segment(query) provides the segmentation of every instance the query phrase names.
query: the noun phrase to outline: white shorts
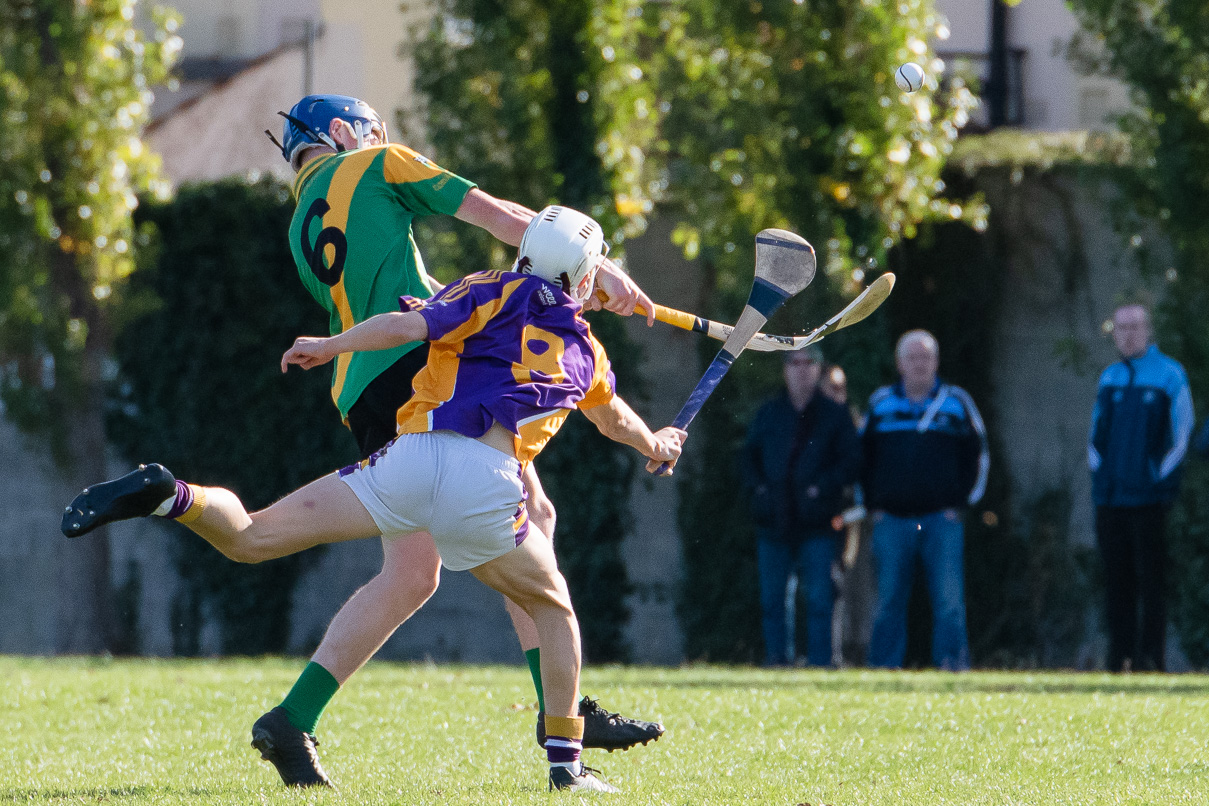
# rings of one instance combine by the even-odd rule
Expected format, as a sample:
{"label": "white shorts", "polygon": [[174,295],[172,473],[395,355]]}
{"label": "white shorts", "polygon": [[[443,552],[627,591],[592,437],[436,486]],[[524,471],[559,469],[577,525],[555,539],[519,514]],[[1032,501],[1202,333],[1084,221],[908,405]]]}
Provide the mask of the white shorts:
{"label": "white shorts", "polygon": [[366,508],[386,538],[427,530],[432,535],[443,565],[454,572],[471,569],[499,557],[518,546],[529,532],[519,461],[475,439],[448,430],[402,435],[369,459],[339,471],[339,475]]}

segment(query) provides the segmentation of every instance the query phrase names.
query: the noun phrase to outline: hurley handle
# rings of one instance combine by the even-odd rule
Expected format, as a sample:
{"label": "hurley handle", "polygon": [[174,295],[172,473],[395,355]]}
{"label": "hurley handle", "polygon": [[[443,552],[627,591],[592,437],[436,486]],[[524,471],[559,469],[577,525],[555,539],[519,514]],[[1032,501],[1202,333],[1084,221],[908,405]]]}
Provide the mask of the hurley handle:
{"label": "hurley handle", "polygon": [[[673,422],[672,426],[684,431],[702,408],[705,403],[733,363],[735,357],[723,349],[713,360],[699,381]],[[655,475],[667,475],[670,469],[670,462],[665,462],[655,471]]]}

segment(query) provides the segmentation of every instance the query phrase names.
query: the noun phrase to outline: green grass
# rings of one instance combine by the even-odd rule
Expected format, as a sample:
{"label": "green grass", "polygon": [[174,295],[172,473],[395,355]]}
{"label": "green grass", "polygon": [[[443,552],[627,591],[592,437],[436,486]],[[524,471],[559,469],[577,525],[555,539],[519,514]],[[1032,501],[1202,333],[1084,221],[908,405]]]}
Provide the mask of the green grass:
{"label": "green grass", "polygon": [[[593,668],[585,672],[584,689],[613,709],[663,720],[669,732],[660,742],[623,753],[588,752],[587,759],[624,793],[598,799],[648,804],[845,804],[909,806],[913,804],[1209,804],[1209,677],[999,673],[771,672],[695,666],[687,669]],[[304,662],[297,660],[170,661],[0,658],[0,803],[212,804],[489,804],[579,802],[577,797],[546,794],[544,758],[535,745],[531,685],[523,668],[370,664],[338,696],[319,725],[320,751],[339,792],[284,791],[274,772],[248,745],[250,723],[285,694]]]}

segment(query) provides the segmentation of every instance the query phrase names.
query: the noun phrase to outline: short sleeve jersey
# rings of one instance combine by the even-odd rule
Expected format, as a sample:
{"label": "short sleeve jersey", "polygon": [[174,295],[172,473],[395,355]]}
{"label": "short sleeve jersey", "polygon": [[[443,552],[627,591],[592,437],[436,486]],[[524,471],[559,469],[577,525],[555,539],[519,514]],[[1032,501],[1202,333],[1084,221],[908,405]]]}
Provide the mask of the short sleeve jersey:
{"label": "short sleeve jersey", "polygon": [[[428,297],[432,291],[410,227],[417,216],[455,213],[474,184],[438,167],[404,145],[375,146],[325,156],[309,161],[296,176],[292,191],[298,203],[290,225],[290,247],[302,281],[313,297],[330,313],[330,334],[336,335],[374,315],[397,310],[399,296]],[[340,355],[334,366],[332,397],[344,418],[369,383],[418,342],[388,350]]]}
{"label": "short sleeve jersey", "polygon": [[526,463],[532,460],[561,426],[571,408],[587,409],[610,402],[614,395],[615,379],[606,353],[581,316],[581,306],[560,289],[536,276],[494,271],[469,275],[425,301],[404,296],[399,302],[404,311],[418,311],[428,323],[430,348],[427,366],[415,376],[413,397],[398,413],[399,434],[447,430],[478,438],[497,422],[514,434],[517,458]]}

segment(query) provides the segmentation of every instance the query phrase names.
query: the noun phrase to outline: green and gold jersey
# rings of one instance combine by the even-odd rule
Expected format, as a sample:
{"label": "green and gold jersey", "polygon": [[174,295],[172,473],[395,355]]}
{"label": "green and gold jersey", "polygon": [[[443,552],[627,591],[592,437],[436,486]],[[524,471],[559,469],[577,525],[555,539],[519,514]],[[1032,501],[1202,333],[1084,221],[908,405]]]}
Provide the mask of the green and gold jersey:
{"label": "green and gold jersey", "polygon": [[[292,192],[298,203],[289,231],[291,249],[302,281],[313,297],[330,313],[330,332],[334,336],[376,314],[398,311],[400,295],[425,298],[433,294],[410,227],[417,216],[455,213],[474,184],[437,166],[403,145],[394,144],[371,147],[323,156],[306,163],[296,177]],[[331,394],[343,418],[371,381],[404,354],[418,345],[418,341],[390,350],[339,355],[335,363]]]}

